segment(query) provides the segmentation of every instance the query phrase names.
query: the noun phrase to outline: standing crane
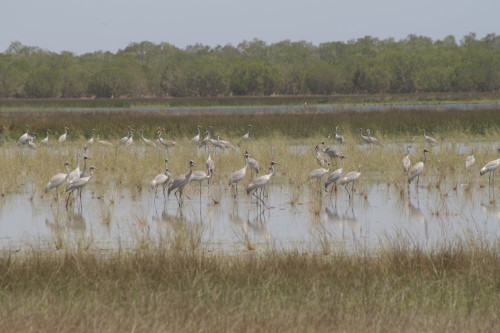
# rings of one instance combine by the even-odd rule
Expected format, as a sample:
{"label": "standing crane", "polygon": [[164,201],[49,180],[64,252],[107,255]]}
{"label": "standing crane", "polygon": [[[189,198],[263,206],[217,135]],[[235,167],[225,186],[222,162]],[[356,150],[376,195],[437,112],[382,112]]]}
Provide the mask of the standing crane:
{"label": "standing crane", "polygon": [[364,142],[369,144],[372,143],[370,138],[368,136],[364,136],[362,133],[362,128],[357,129],[359,130],[360,136],[361,138]]}
{"label": "standing crane", "polygon": [[[176,190],[174,193],[178,202],[179,206],[181,206],[183,202],[182,197],[183,189],[189,182],[191,176],[193,172],[192,169],[195,164],[192,160],[190,161],[189,162],[189,167],[190,169],[188,173],[180,176],[176,178],[172,181],[168,187],[168,195],[169,197],[171,191]],[[177,197],[177,192],[179,192],[179,197]]]}
{"label": "standing crane", "polygon": [[410,183],[416,178],[417,178],[417,182],[416,186],[418,189],[419,177],[420,175],[423,170],[426,163],[427,162],[426,153],[431,151],[424,149],[423,152],[424,156],[424,160],[423,162],[419,162],[412,167],[408,175],[408,184],[412,184]]}
{"label": "standing crane", "polygon": [[26,133],[25,133],[18,139],[17,144],[18,146],[21,145],[27,144],[29,140],[31,137],[29,135],[29,126],[27,123],[25,127],[26,129]]}
{"label": "standing crane", "polygon": [[121,138],[119,142],[120,145],[124,145],[128,140],[130,136],[130,126],[127,126],[127,134],[126,136]]}
{"label": "standing crane", "polygon": [[322,151],[328,155],[332,160],[332,162],[334,158],[339,158],[343,155],[341,151],[337,149],[332,147],[327,147],[325,150],[325,142],[323,141],[321,142],[322,146]]}
{"label": "standing crane", "polygon": [[[263,192],[265,187],[268,183],[275,172],[274,165],[277,165],[278,163],[274,161],[270,161],[270,166],[267,168],[271,171],[269,174],[261,176],[252,181],[247,187],[247,195],[251,194],[251,193],[265,205],[265,203],[262,198],[263,196]],[[260,190],[259,196],[255,195],[255,193],[259,188]]]}
{"label": "standing crane", "polygon": [[236,188],[235,196],[238,194],[237,185],[238,182],[242,180],[245,176],[246,174],[246,170],[248,166],[248,153],[244,155],[245,166],[241,169],[234,172],[230,175],[230,178],[228,184],[228,185],[230,189],[234,183]]}
{"label": "standing crane", "polygon": [[205,147],[211,143],[210,132],[212,128],[211,126],[208,126],[207,131],[203,134],[207,134],[207,135],[204,139],[200,141],[199,146],[199,147],[204,146],[206,146]]}
{"label": "standing crane", "polygon": [[245,154],[248,154],[249,158],[248,159],[248,164],[250,168],[250,170],[254,170],[258,175],[259,169],[259,162],[256,160],[250,157],[248,150],[247,151],[246,149]]}
{"label": "standing crane", "polygon": [[341,158],[341,168],[337,169],[330,174],[324,184],[325,186],[325,191],[327,191],[329,185],[333,183],[335,185],[333,186],[332,187],[332,194],[334,187],[336,192],[337,188],[337,181],[339,180],[342,175],[344,167],[344,158],[346,158],[347,157],[343,155],[339,158]]}
{"label": "standing crane", "polygon": [[176,144],[176,142],[174,141],[165,140],[163,137],[163,136],[166,132],[166,130],[165,129],[161,129],[157,134],[158,134],[158,138],[157,142],[158,142],[166,148],[168,152],[168,148],[174,147]]}
{"label": "standing crane", "polygon": [[[215,165],[214,161],[211,159],[210,152],[210,145],[208,145],[208,157],[206,163],[207,172],[213,172],[214,168],[215,170]],[[208,178],[208,185],[210,186],[211,181],[211,177],[209,180]],[[211,169],[212,171],[210,171]]]}
{"label": "standing crane", "polygon": [[[351,193],[353,194],[354,189],[354,185],[357,179],[360,177],[361,173],[361,165],[358,166],[358,171],[352,171],[348,173],[343,177],[340,179],[339,184],[341,185],[345,185],[344,187],[348,193],[349,195],[349,200],[351,197]],[[347,188],[347,187],[349,183],[352,183],[352,187],[351,192],[350,194]]]}
{"label": "standing crane", "polygon": [[320,182],[322,177],[329,172],[329,167],[330,163],[328,161],[326,164],[326,169],[324,168],[319,168],[314,170],[310,172],[308,176],[308,180],[315,179],[317,179],[318,185],[318,189],[320,186]]}
{"label": "standing crane", "polygon": [[66,141],[67,137],[67,132],[69,128],[68,127],[64,127],[64,129],[65,133],[60,136],[58,140],[60,144],[62,144]]}
{"label": "standing crane", "polygon": [[108,147],[113,147],[115,146],[111,143],[107,141],[103,140],[100,139],[100,135],[97,136],[97,141],[102,145]]}
{"label": "standing crane", "polygon": [[201,136],[200,130],[201,126],[199,125],[198,124],[197,129],[198,134],[191,139],[191,143],[192,141],[193,143],[198,145],[200,141],[200,134]]}
{"label": "standing crane", "polygon": [[95,133],[95,129],[92,129],[92,133],[91,137],[87,142],[87,146],[89,147],[93,145],[95,140],[94,139]]}
{"label": "standing crane", "polygon": [[[164,173],[159,174],[151,181],[151,185],[152,189],[155,189],[155,199],[157,196],[157,189],[159,185],[162,185],[164,198],[165,198],[165,189],[169,179],[170,179],[169,169],[166,166],[165,169]],[[167,164],[167,159],[165,159],[165,164]]]}
{"label": "standing crane", "polygon": [[319,145],[318,143],[315,148],[316,155],[316,159],[318,163],[321,167],[324,167],[328,162],[328,160],[320,150]]}
{"label": "standing crane", "polygon": [[154,147],[156,146],[154,142],[148,139],[147,139],[144,137],[144,133],[143,129],[140,129],[139,131],[141,135],[141,137],[143,141],[146,146]]}
{"label": "standing crane", "polygon": [[[58,200],[58,190],[59,186],[63,184],[66,180],[69,174],[68,164],[69,166],[70,164],[67,160],[64,164],[65,170],[66,168],[66,173],[58,173],[52,177],[46,185],[44,189],[44,193],[48,193],[51,189],[55,188],[56,190],[56,197]],[[51,206],[52,206],[54,199],[53,199],[50,205]]]}
{"label": "standing crane", "polygon": [[39,143],[42,145],[46,145],[48,144],[49,136],[50,131],[51,133],[50,129],[46,129],[46,137]]}
{"label": "standing crane", "polygon": [[[489,184],[494,186],[494,174],[495,170],[499,167],[500,163],[500,158],[489,162],[480,170],[480,174],[481,176],[487,172],[489,172]],[[500,156],[500,148],[497,150],[499,154]]]}
{"label": "standing crane", "polygon": [[200,204],[201,202],[202,183],[204,179],[205,181],[205,179],[209,181],[212,175],[213,171],[214,170],[210,169],[208,171],[208,175],[203,171],[194,171],[189,180],[189,182],[191,182],[195,181],[199,182],[200,188]]}
{"label": "standing crane", "polygon": [[367,129],[368,138],[369,138],[371,143],[373,144],[382,145],[380,141],[376,138],[375,137],[371,137],[371,134],[370,129]]}
{"label": "standing crane", "polygon": [[[247,128],[247,133],[244,134],[241,139],[242,141],[246,142],[249,138],[250,132],[250,128],[251,130],[252,125],[248,125]],[[239,144],[238,142],[238,146],[240,145],[241,141],[240,142]]]}
{"label": "standing crane", "polygon": [[432,145],[436,145],[437,143],[436,139],[432,138],[434,137],[428,136],[425,134],[425,129],[422,129],[423,135],[425,140]]}
{"label": "standing crane", "polygon": [[82,205],[81,193],[84,186],[89,182],[93,175],[93,171],[98,169],[92,166],[89,169],[90,175],[86,177],[79,178],[74,180],[67,186],[66,191],[68,193],[68,197],[66,203],[66,208],[68,205],[69,199],[71,194],[76,190],[78,190],[79,191],[80,203]]}
{"label": "standing crane", "polygon": [[465,163],[465,167],[467,171],[475,162],[475,160],[474,153],[475,149],[476,148],[472,147],[472,154],[466,158]]}
{"label": "standing crane", "polygon": [[336,127],[335,136],[336,137],[334,137],[336,141],[340,143],[341,145],[345,143],[345,140],[343,136],[338,135],[338,127]]}
{"label": "standing crane", "polygon": [[408,172],[409,168],[410,170],[411,162],[409,157],[410,155],[410,151],[411,145],[407,145],[406,149],[407,151],[407,156],[402,159],[402,164],[403,172]]}

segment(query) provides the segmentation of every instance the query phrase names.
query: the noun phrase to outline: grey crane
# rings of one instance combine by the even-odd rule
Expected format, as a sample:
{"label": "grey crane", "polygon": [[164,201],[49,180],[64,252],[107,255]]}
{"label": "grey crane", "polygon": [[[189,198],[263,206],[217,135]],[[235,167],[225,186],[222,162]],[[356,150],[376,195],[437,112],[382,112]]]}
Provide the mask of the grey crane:
{"label": "grey crane", "polygon": [[338,127],[336,127],[335,136],[336,137],[334,137],[336,141],[340,143],[341,145],[345,143],[345,140],[343,136],[338,135]]}
{"label": "grey crane", "polygon": [[95,141],[94,136],[95,138],[95,129],[92,129],[92,133],[91,137],[87,142],[87,146],[89,147],[93,145]]}
{"label": "grey crane", "polygon": [[417,179],[417,183],[416,185],[418,189],[419,177],[422,172],[427,161],[426,154],[426,153],[431,151],[424,149],[423,152],[424,157],[424,161],[420,162],[419,162],[412,167],[408,175],[408,184],[412,184],[411,183],[416,177]]}
{"label": "grey crane", "polygon": [[327,191],[330,184],[334,184],[334,186],[332,186],[332,193],[334,188],[335,188],[335,192],[337,190],[337,186],[336,185],[337,181],[341,178],[343,172],[344,166],[344,158],[346,158],[347,157],[343,155],[339,158],[341,158],[341,168],[337,169],[330,174],[326,180],[324,184],[325,186],[325,191]]}
{"label": "grey crane", "polygon": [[[268,183],[275,172],[274,165],[277,165],[278,163],[274,161],[271,161],[270,164],[269,168],[271,172],[269,174],[261,176],[253,180],[247,187],[247,195],[251,194],[251,193],[265,205],[265,203],[262,198],[264,189],[265,187]],[[259,196],[258,197],[255,193],[259,188],[260,190]]]}
{"label": "grey crane", "polygon": [[80,203],[82,206],[81,194],[83,187],[89,182],[93,175],[93,171],[98,169],[92,166],[89,169],[90,175],[86,177],[83,177],[76,179],[73,180],[66,189],[67,194],[68,192],[68,197],[66,203],[66,208],[68,205],[69,199],[71,194],[76,190],[78,190],[79,191]]}
{"label": "grey crane", "polygon": [[407,156],[402,159],[402,164],[403,172],[408,172],[409,168],[410,170],[411,162],[409,157],[410,155],[410,151],[411,145],[407,145],[406,149],[407,151]]}
{"label": "grey crane", "polygon": [[51,132],[50,129],[46,129],[46,137],[39,143],[42,145],[46,145],[48,144],[50,132]]}
{"label": "grey crane", "polygon": [[29,126],[27,123],[25,127],[26,129],[26,133],[25,133],[18,139],[17,144],[18,146],[21,145],[27,144],[30,138],[29,133]]}
{"label": "grey crane", "polygon": [[[151,188],[156,190],[155,191],[155,197],[156,199],[158,186],[162,185],[164,198],[165,198],[165,189],[169,179],[170,179],[169,169],[166,166],[165,169],[164,173],[158,174],[151,182]],[[167,164],[167,160],[165,160],[166,162]]]}
{"label": "grey crane", "polygon": [[362,128],[357,129],[359,130],[360,136],[362,140],[366,143],[370,144],[372,143],[369,137],[368,136],[364,136],[362,133]]}
{"label": "grey crane", "polygon": [[141,137],[143,141],[146,146],[154,147],[156,146],[154,142],[148,139],[147,139],[144,137],[144,133],[143,129],[140,129],[139,131],[141,135]]}
{"label": "grey crane", "polygon": [[194,181],[199,182],[200,190],[200,203],[201,201],[202,184],[203,180],[207,180],[209,181],[213,173],[213,170],[211,169],[208,170],[208,175],[203,171],[194,171],[189,180],[189,182],[193,182]]}
{"label": "grey crane", "polygon": [[[487,172],[489,172],[489,183],[491,186],[491,182],[492,183],[494,187],[494,174],[495,170],[499,167],[500,163],[500,158],[489,162],[480,170],[480,174],[481,176]],[[500,148],[497,150],[499,154],[500,156]]]}
{"label": "grey crane", "polygon": [[474,155],[475,149],[476,148],[472,147],[472,154],[465,159],[465,167],[467,171],[475,162],[475,158]]}
{"label": "grey crane", "polygon": [[425,133],[425,129],[422,129],[423,135],[425,140],[432,145],[436,145],[437,144],[437,140],[430,136],[427,136]]}
{"label": "grey crane", "polygon": [[[348,173],[343,177],[340,179],[339,184],[344,186],[349,195],[349,200],[351,197],[351,193],[353,194],[354,189],[354,185],[357,179],[360,177],[361,173],[361,165],[358,166],[358,171],[352,171]],[[347,187],[349,183],[352,183],[352,187],[351,192],[350,194],[347,188]]]}
{"label": "grey crane", "polygon": [[[183,189],[189,182],[189,180],[193,172],[192,169],[195,164],[192,160],[190,161],[189,162],[189,172],[186,174],[179,176],[172,181],[168,187],[168,195],[169,197],[171,191],[176,190],[174,193],[178,202],[178,203],[180,207],[183,203],[182,197]],[[179,192],[179,197],[177,197],[177,192]]]}
{"label": "grey crane", "polygon": [[371,143],[373,144],[382,145],[380,141],[376,138],[371,136],[371,134],[370,129],[367,129],[368,138],[369,138]]}
{"label": "grey crane", "polygon": [[201,135],[200,130],[201,126],[199,125],[198,124],[197,129],[198,134],[191,139],[191,143],[192,142],[198,145],[200,141]]}
{"label": "grey crane", "polygon": [[[65,162],[64,164],[65,170],[66,168],[66,173],[58,173],[52,177],[46,185],[44,189],[44,193],[48,193],[51,189],[55,188],[56,190],[56,197],[58,200],[58,189],[66,180],[69,174],[68,164],[69,166],[70,164],[69,162]],[[51,206],[52,206],[54,199],[53,199],[50,205]]]}
{"label": "grey crane", "polygon": [[69,127],[68,129],[68,127],[64,127],[64,129],[65,133],[60,136],[58,140],[60,144],[62,144],[66,141],[68,132]]}
{"label": "grey crane", "polygon": [[237,183],[242,180],[245,176],[246,174],[246,170],[248,166],[248,153],[244,155],[245,166],[241,169],[234,172],[230,175],[230,180],[229,178],[228,186],[231,188],[233,184],[235,184],[236,190],[235,195],[239,194],[238,193],[237,187]]}

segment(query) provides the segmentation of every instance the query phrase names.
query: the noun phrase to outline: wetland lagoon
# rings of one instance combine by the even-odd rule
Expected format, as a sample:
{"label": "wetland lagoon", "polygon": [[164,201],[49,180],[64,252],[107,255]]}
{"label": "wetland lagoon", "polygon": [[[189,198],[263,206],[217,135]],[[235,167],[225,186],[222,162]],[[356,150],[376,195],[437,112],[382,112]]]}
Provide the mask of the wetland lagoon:
{"label": "wetland lagoon", "polygon": [[[341,330],[495,330],[500,324],[494,310],[498,305],[498,238],[500,231],[500,178],[490,185],[487,174],[480,176],[479,171],[487,162],[498,159],[500,111],[495,103],[486,108],[347,110],[325,112],[312,108],[306,110],[238,112],[123,111],[109,112],[8,112],[0,116],[7,138],[0,148],[0,234],[2,286],[11,290],[3,295],[1,326],[30,330],[39,319],[43,330],[84,330],[91,325],[97,330],[207,330],[328,330],[334,328]],[[208,126],[212,127],[212,138],[230,141],[232,148],[209,150],[215,166],[210,182],[193,182],[184,187],[184,203],[180,206],[173,193],[164,196],[160,185],[156,194],[150,185],[152,179],[164,171],[166,158],[171,180],[189,171],[188,161],[195,162],[194,170],[206,170],[207,150],[191,142],[200,124],[202,139]],[[322,142],[346,155],[344,174],[362,167],[352,195],[341,185],[325,192],[324,181],[341,163],[333,158],[328,172],[319,182],[307,176],[319,167],[314,147]],[[75,169],[77,152],[90,157],[86,164],[97,168],[80,197],[74,194],[65,208],[67,196],[61,185],[57,201],[54,190],[44,194],[44,188],[51,176],[64,171],[65,160]],[[270,161],[278,162],[263,195],[264,204],[245,191],[248,184],[258,176],[265,175]],[[409,144],[411,165],[423,161],[423,149],[430,151],[419,181],[409,184],[401,166]],[[237,189],[227,187],[230,174],[245,166],[244,151],[260,163],[259,175],[248,168]],[[175,147],[145,146],[138,130],[143,128],[145,137],[156,142],[158,129],[165,129],[164,139],[175,140]],[[124,302],[108,304],[113,315],[105,318],[91,307],[111,299],[120,294]],[[26,125],[38,135],[33,148],[16,144]],[[368,129],[383,145],[365,144],[357,128]],[[135,129],[132,145],[119,145],[128,125]],[[75,299],[62,302],[76,310],[50,304],[69,292]],[[113,148],[96,142],[89,146],[92,129]],[[466,170],[465,161],[474,147],[475,164]],[[346,141],[341,145],[334,140],[335,126]],[[41,145],[46,129],[52,129],[48,145]],[[438,140],[436,145],[426,141],[421,129]],[[65,126],[69,128],[65,143],[57,141]],[[78,294],[84,284],[93,296]],[[58,326],[58,313],[70,324]],[[106,292],[102,290],[119,276],[118,282]],[[200,319],[215,308],[213,319]],[[241,139],[252,124],[248,141]],[[49,306],[50,314],[34,304]],[[43,298],[43,290],[49,290],[49,300]],[[198,316],[185,316],[195,308]],[[168,316],[169,321],[158,320],[158,316]],[[46,276],[56,266],[53,278]],[[170,296],[171,303],[159,298]],[[132,301],[132,309],[123,308]],[[16,297],[29,303],[26,307]],[[148,310],[150,302],[157,307]],[[87,316],[99,318],[92,322]]]}

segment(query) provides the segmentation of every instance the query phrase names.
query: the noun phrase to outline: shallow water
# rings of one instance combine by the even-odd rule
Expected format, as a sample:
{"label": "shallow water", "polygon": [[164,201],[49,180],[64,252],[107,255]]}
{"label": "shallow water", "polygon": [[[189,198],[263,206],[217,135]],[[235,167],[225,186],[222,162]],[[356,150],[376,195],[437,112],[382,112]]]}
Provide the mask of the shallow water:
{"label": "shallow water", "polygon": [[116,190],[114,198],[102,197],[96,194],[92,195],[92,184],[84,190],[81,207],[79,201],[73,201],[68,209],[64,208],[65,199],[61,194],[58,205],[50,206],[51,196],[34,195],[32,202],[29,188],[26,193],[9,195],[0,200],[0,246],[14,250],[23,249],[31,246],[52,247],[67,244],[88,248],[111,249],[134,247],[144,242],[162,242],[170,246],[183,239],[194,245],[215,250],[244,250],[250,244],[257,249],[284,249],[319,250],[337,247],[352,249],[361,247],[376,250],[387,240],[406,239],[413,245],[427,248],[472,236],[487,240],[495,240],[500,234],[500,204],[496,203],[490,189],[477,187],[470,190],[460,187],[445,194],[435,188],[428,190],[425,186],[415,190],[413,183],[408,196],[406,188],[402,195],[398,186],[364,183],[356,192],[351,201],[343,187],[333,197],[312,185],[302,193],[296,193],[288,186],[270,185],[267,190],[266,207],[259,206],[256,199],[240,193],[235,199],[226,187],[212,187],[210,196],[220,200],[217,205],[209,196],[206,184],[202,187],[202,196],[200,201],[198,184],[190,184],[186,191],[190,198],[185,198],[184,204],[180,209],[174,196],[165,200],[160,190],[157,199],[150,190],[134,196]]}

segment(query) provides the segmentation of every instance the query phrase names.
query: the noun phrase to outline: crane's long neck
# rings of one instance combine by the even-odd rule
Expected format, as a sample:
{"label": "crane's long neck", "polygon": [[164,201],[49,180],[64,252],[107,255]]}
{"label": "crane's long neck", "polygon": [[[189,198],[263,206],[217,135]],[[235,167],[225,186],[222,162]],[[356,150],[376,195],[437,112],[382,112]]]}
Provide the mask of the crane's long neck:
{"label": "crane's long neck", "polygon": [[49,131],[45,132],[47,133],[47,140],[49,137]]}
{"label": "crane's long neck", "polygon": [[424,159],[423,164],[425,165],[427,160],[426,155],[426,151],[424,151]]}
{"label": "crane's long neck", "polygon": [[341,170],[345,169],[344,168],[344,158],[341,158]]}
{"label": "crane's long neck", "polygon": [[68,164],[65,164],[66,174],[66,176],[67,178],[70,172],[69,167],[68,169]]}
{"label": "crane's long neck", "polygon": [[80,165],[80,154],[77,154],[77,166],[79,169]]}
{"label": "crane's long neck", "polygon": [[322,148],[320,149],[324,152],[326,152],[325,145],[325,143],[322,143]]}
{"label": "crane's long neck", "polygon": [[84,160],[83,173],[84,173],[86,169],[86,164],[87,160],[85,157]]}
{"label": "crane's long neck", "polygon": [[338,128],[336,126],[336,130],[335,134],[338,135]]}
{"label": "crane's long neck", "polygon": [[93,169],[91,168],[89,168],[90,175],[89,178],[90,181],[90,177],[91,179],[93,175]]}
{"label": "crane's long neck", "polygon": [[271,171],[269,175],[269,178],[274,175],[275,172],[274,165],[271,165]]}
{"label": "crane's long neck", "polygon": [[191,163],[190,165],[190,170],[188,174],[187,175],[189,178],[191,176],[193,167]]}
{"label": "crane's long neck", "polygon": [[199,127],[197,128],[198,132],[198,136],[199,138],[201,133],[200,132],[200,128]]}
{"label": "crane's long neck", "polygon": [[65,133],[67,136],[67,129],[65,127]]}

